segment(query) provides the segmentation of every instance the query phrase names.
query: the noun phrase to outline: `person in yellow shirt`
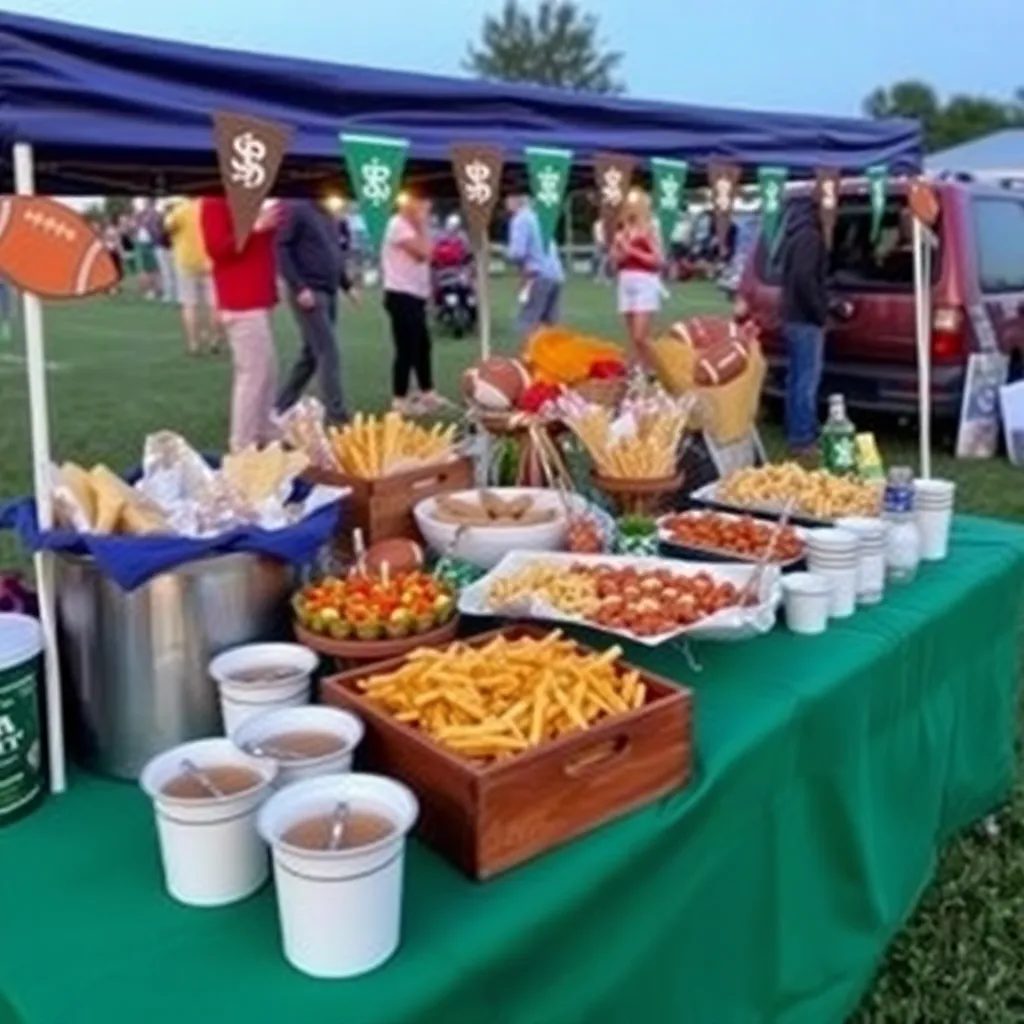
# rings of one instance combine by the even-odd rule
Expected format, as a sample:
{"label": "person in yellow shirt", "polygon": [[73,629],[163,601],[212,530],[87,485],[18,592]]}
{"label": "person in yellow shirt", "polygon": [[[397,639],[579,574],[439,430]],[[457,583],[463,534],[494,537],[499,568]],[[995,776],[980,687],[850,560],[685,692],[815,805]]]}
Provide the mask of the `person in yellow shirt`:
{"label": "person in yellow shirt", "polygon": [[[179,301],[188,354],[200,355],[208,345],[210,351],[217,352],[220,347],[220,327],[216,309],[208,256],[205,249],[199,219],[200,199],[183,199],[170,206],[165,215],[165,227],[170,237],[177,274]],[[200,322],[200,307],[205,310],[205,331]]]}

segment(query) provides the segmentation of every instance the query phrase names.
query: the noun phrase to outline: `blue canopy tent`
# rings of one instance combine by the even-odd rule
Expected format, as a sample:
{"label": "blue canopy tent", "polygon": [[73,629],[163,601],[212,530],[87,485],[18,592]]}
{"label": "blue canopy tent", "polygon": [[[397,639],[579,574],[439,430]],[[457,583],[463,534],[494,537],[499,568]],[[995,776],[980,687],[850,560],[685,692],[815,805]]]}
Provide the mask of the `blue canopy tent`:
{"label": "blue canopy tent", "polygon": [[[179,44],[0,13],[0,190],[72,195],[205,192],[219,187],[211,115],[218,108],[287,122],[295,132],[277,187],[282,194],[308,192],[342,178],[338,131],[397,135],[410,141],[409,174],[437,176],[437,188],[455,189],[448,167],[450,145],[456,141],[498,143],[504,148],[511,175],[521,174],[521,154],[527,144],[572,148],[578,184],[589,180],[588,164],[596,150],[622,151],[644,160],[657,156],[687,159],[699,176],[712,159],[735,161],[751,179],[758,165],[784,165],[796,176],[809,176],[821,165],[855,173],[872,164],[885,163],[893,174],[916,172],[921,162],[921,133],[917,124],[719,110],[581,94],[534,87],[392,72]],[[41,305],[37,297],[25,294],[24,305],[35,486],[41,528],[52,524],[49,478],[50,452]],[[51,788],[64,789],[60,680],[50,556],[37,554],[36,568],[45,641]]]}
{"label": "blue canopy tent", "polygon": [[[286,122],[296,130],[281,180],[282,191],[303,191],[312,182],[341,176],[338,130],[394,134],[410,140],[411,174],[445,170],[453,140],[500,143],[513,163],[526,145],[555,145],[574,150],[580,175],[596,150],[624,151],[642,159],[658,156],[687,159],[699,169],[712,159],[731,159],[752,176],[760,164],[784,165],[795,175],[809,175],[822,164],[853,172],[883,162],[895,173],[916,171],[921,161],[921,133],[916,123],[723,110],[582,94],[532,86],[394,72],[187,45],[0,13],[0,141],[5,155],[15,141],[33,144],[38,190],[58,194],[181,192],[217,184],[210,114],[215,109],[237,110]],[[10,187],[10,162],[0,167],[0,188]]]}

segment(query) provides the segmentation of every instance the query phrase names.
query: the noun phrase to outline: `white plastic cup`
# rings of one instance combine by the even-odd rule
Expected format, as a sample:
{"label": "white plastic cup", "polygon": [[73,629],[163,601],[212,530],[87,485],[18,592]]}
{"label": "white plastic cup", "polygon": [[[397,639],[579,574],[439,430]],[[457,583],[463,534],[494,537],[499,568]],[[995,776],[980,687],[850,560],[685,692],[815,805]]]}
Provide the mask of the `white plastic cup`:
{"label": "white plastic cup", "polygon": [[254,753],[253,749],[281,734],[306,730],[327,733],[338,738],[344,744],[338,751],[317,757],[305,759],[276,759],[272,753],[265,755],[277,765],[275,787],[280,789],[287,785],[309,778],[351,771],[354,752],[364,735],[364,726],[359,718],[344,710],[323,706],[307,706],[270,710],[248,718],[233,732],[232,741],[246,753]]}
{"label": "white plastic cup", "polygon": [[[317,978],[346,978],[364,974],[384,964],[399,948],[405,839],[418,817],[418,802],[413,792],[400,783],[382,776],[351,773],[309,779],[280,790],[266,803],[259,816],[259,832],[272,847],[277,900],[285,958],[301,972]],[[340,801],[354,810],[371,809],[392,819],[395,831],[375,844],[332,852],[305,850],[283,843],[283,835],[297,822],[333,812]]]}
{"label": "white plastic cup", "polygon": [[856,596],[857,603],[863,605],[878,604],[883,599],[885,584],[885,546],[889,524],[884,520],[874,517],[845,517],[837,520],[837,526],[857,535],[859,539],[858,566],[858,578]]}
{"label": "white plastic cup", "polygon": [[785,604],[786,623],[791,632],[803,635],[817,635],[826,631],[829,617],[831,593],[835,584],[828,578],[818,574],[806,572],[798,572],[782,576],[782,582]]}
{"label": "white plastic cup", "polygon": [[[312,675],[319,663],[318,655],[302,645],[286,643],[247,644],[224,651],[212,660],[208,671],[218,686],[225,735],[231,737],[236,729],[249,717],[273,709],[302,706],[309,703],[312,686]],[[291,665],[296,670],[292,676],[264,683],[238,681],[234,674],[264,666],[276,667]]]}
{"label": "white plastic cup", "polygon": [[[167,891],[179,902],[193,906],[210,907],[228,904],[247,898],[265,883],[269,872],[267,855],[256,828],[256,814],[268,793],[277,770],[276,763],[246,755],[225,738],[213,738],[186,743],[157,755],[144,768],[139,782],[153,801],[161,857]],[[201,769],[232,765],[252,769],[263,778],[258,786],[222,798],[184,799],[163,794],[163,786],[183,773],[185,759]]]}
{"label": "white plastic cup", "polygon": [[921,539],[921,559],[928,561],[941,561],[947,557],[955,497],[955,483],[947,480],[933,479],[920,479],[915,481],[915,520]]}
{"label": "white plastic cup", "polygon": [[847,566],[836,566],[820,563],[812,557],[808,560],[808,568],[811,573],[820,575],[829,579],[833,585],[830,595],[829,614],[831,618],[840,619],[850,617],[855,612],[858,577],[859,570],[857,560]]}

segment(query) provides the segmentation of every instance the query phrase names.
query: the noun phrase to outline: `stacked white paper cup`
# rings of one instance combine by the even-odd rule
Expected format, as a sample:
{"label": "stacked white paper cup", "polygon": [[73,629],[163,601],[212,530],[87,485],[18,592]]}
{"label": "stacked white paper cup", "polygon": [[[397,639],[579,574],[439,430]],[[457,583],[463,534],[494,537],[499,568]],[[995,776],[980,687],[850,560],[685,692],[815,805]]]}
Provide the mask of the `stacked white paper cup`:
{"label": "stacked white paper cup", "polygon": [[837,520],[837,527],[855,534],[858,539],[858,572],[856,598],[858,604],[866,605],[875,604],[882,600],[885,586],[886,560],[886,541],[889,525],[885,520],[875,517],[845,517]]}
{"label": "stacked white paper cup", "polygon": [[[211,661],[208,672],[218,685],[225,734],[230,737],[247,718],[272,709],[307,705],[310,700],[313,675],[319,660],[316,654],[302,645],[287,643],[261,643],[232,648],[220,654]],[[246,681],[238,677],[240,673],[254,672],[262,667],[271,668],[291,667],[295,671],[290,675],[265,681]]]}
{"label": "stacked white paper cup", "polygon": [[[277,770],[276,763],[244,754],[228,739],[218,738],[186,743],[156,756],[145,766],[139,783],[153,801],[162,862],[167,890],[177,901],[194,906],[218,906],[244,899],[263,885],[269,874],[268,859],[256,827],[256,813],[267,796]],[[254,771],[260,780],[256,786],[221,797],[189,799],[170,796],[163,791],[166,785],[185,771],[188,763],[200,771],[236,766]]]}
{"label": "stacked white paper cup", "polygon": [[806,535],[806,545],[808,570],[813,574],[829,578],[833,584],[830,599],[829,613],[832,618],[846,618],[855,612],[859,567],[859,541],[857,535],[847,530],[835,528],[809,530]]}
{"label": "stacked white paper cup", "polygon": [[[385,963],[399,946],[405,841],[419,814],[416,796],[402,784],[382,776],[352,773],[304,780],[277,792],[264,806],[259,817],[259,832],[272,848],[277,899],[285,957],[296,969],[318,978],[346,978],[365,973]],[[293,826],[310,818],[333,813],[341,802],[354,814],[369,810],[390,820],[394,831],[369,845],[331,850],[309,850],[289,844],[283,838]]]}
{"label": "stacked white paper cup", "polygon": [[914,500],[915,520],[921,539],[921,558],[927,561],[941,561],[947,557],[956,486],[953,481],[938,479],[917,479],[914,483]]}
{"label": "stacked white paper cup", "polygon": [[[326,706],[305,706],[271,710],[248,718],[235,731],[231,739],[245,752],[275,760],[278,769],[274,786],[279,789],[304,779],[350,771],[355,750],[365,733],[361,719],[346,711]],[[301,758],[278,755],[272,745],[274,738],[285,734],[302,732],[323,733],[335,738],[340,744],[336,751],[319,756]]]}

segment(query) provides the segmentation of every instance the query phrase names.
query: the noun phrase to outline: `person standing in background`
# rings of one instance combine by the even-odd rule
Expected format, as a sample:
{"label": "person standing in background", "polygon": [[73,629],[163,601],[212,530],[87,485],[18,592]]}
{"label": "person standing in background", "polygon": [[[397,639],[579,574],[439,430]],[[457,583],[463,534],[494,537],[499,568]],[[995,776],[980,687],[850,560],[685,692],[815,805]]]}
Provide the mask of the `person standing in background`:
{"label": "person standing in background", "polygon": [[203,242],[211,264],[216,303],[232,354],[233,382],[230,423],[230,450],[235,451],[270,442],[274,438],[273,412],[277,383],[277,364],[270,315],[277,302],[277,292],[274,236],[281,215],[280,202],[266,203],[243,247],[237,247],[230,208],[224,195],[202,199],[200,209],[200,222]]}
{"label": "person standing in background", "polygon": [[550,325],[558,322],[560,313],[560,300],[564,277],[563,267],[554,240],[545,247],[539,219],[526,194],[510,194],[505,204],[511,217],[509,225],[508,246],[509,259],[520,272],[519,310],[516,327],[522,341],[526,341],[540,324]]}
{"label": "person standing in background", "polygon": [[176,268],[172,252],[172,241],[166,226],[166,217],[167,207],[162,211],[156,211],[157,215],[154,219],[154,231],[155,253],[158,269],[158,275],[161,298],[166,303],[176,303],[178,299],[178,294]]}
{"label": "person standing in background", "polygon": [[117,271],[117,281],[110,290],[110,295],[117,295],[125,275],[124,260],[121,249],[121,235],[117,226],[113,221],[109,221],[103,229],[103,237],[104,245],[109,253]]}
{"label": "person standing in background", "polygon": [[358,293],[354,290],[346,272],[340,243],[337,220],[323,204],[310,200],[297,200],[287,204],[276,238],[276,249],[279,271],[288,288],[290,303],[301,334],[301,351],[276,402],[277,413],[283,413],[297,401],[314,374],[318,376],[327,422],[337,426],[348,419],[344,401],[338,345],[336,337],[337,295],[339,288],[354,302],[358,302]]}
{"label": "person standing in background", "polygon": [[7,343],[11,341],[13,334],[13,293],[11,287],[4,279],[0,278],[0,342]]}
{"label": "person standing in background", "polygon": [[144,297],[150,300],[159,298],[159,267],[156,255],[157,233],[160,218],[152,199],[145,199],[141,210],[136,218],[135,229],[135,250],[140,277],[140,288]]}
{"label": "person standing in background", "polygon": [[622,221],[612,244],[611,261],[617,273],[618,289],[618,308],[625,321],[634,362],[645,368],[650,368],[650,338],[652,319],[660,308],[662,295],[661,269],[663,258],[658,232],[651,213],[650,199],[641,191],[632,189],[624,205]]}
{"label": "person standing in background", "polygon": [[[429,232],[431,204],[427,198],[409,197],[391,218],[386,229],[381,255],[385,307],[390,320],[395,351],[392,375],[393,409],[405,414],[436,409],[441,403],[434,390],[432,370],[431,341],[427,319],[427,304],[430,294],[430,264],[433,247]],[[410,382],[414,374],[420,389],[418,402],[409,400]]]}
{"label": "person standing in background", "polygon": [[204,245],[200,221],[200,200],[185,199],[174,204],[165,214],[164,223],[171,242],[177,285],[177,291],[188,355],[200,355],[207,346],[213,353],[219,349],[219,326],[213,292],[210,262]]}
{"label": "person standing in background", "polygon": [[828,314],[827,271],[828,256],[815,204],[809,198],[792,201],[782,242],[781,313],[786,351],[785,432],[788,445],[794,457],[804,458],[815,454],[818,434],[818,394],[822,375],[825,337],[824,330]]}

